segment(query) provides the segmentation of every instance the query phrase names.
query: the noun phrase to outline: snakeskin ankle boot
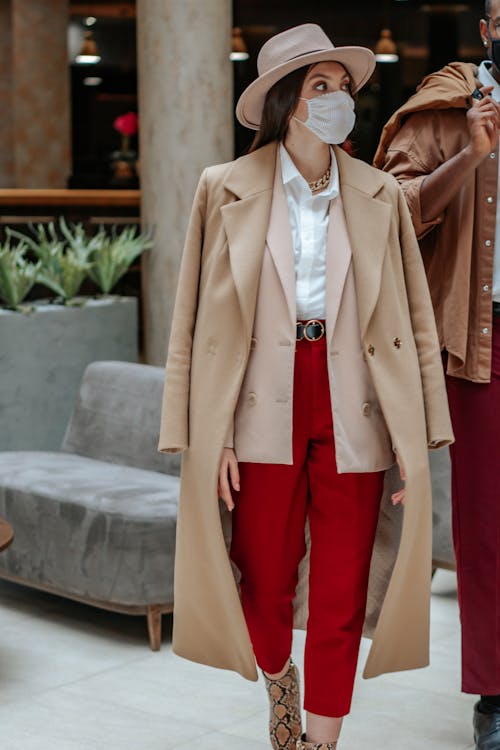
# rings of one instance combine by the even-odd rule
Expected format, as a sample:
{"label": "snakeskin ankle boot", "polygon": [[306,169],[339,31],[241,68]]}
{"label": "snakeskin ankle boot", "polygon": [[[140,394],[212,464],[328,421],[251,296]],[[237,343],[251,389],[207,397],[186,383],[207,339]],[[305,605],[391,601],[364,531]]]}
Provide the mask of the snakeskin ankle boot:
{"label": "snakeskin ankle boot", "polygon": [[286,673],[281,678],[273,680],[263,674],[269,697],[270,709],[269,730],[272,750],[296,750],[297,742],[300,738],[302,731],[299,680],[299,675],[296,665],[290,660],[290,665]]}
{"label": "snakeskin ankle boot", "polygon": [[296,750],[335,750],[337,746],[337,742],[323,743],[310,743],[305,740],[305,735],[302,735],[302,738],[298,740],[296,746]]}

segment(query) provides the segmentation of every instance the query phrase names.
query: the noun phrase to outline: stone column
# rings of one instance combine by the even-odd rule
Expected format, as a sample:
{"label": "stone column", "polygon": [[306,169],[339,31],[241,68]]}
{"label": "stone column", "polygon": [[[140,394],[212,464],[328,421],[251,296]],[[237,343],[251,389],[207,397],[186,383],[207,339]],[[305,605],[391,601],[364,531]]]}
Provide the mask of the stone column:
{"label": "stone column", "polygon": [[192,200],[201,171],[208,165],[228,161],[233,157],[233,109],[232,64],[229,59],[231,40],[232,0],[138,0],[137,4],[142,215],[144,226],[154,228],[156,246],[143,257],[143,280],[145,347],[146,362],[158,365],[164,365],[172,314],[179,266]]}
{"label": "stone column", "polygon": [[13,134],[12,89],[12,46],[11,5],[10,0],[0,0],[0,132],[0,188],[10,187],[14,186]]}
{"label": "stone column", "polygon": [[2,74],[0,89],[0,102],[2,106],[2,121],[0,125],[0,139],[2,155],[0,162],[0,183],[2,187],[33,188],[66,188],[66,180],[71,170],[70,157],[70,98],[68,56],[67,52],[68,0],[0,0],[0,59]]}

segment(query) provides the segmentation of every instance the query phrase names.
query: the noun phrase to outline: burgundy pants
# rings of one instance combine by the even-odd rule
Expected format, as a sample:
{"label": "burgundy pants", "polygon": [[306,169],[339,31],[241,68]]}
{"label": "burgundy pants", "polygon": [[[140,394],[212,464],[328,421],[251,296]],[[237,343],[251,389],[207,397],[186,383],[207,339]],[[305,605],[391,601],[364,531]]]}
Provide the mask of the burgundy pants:
{"label": "burgundy pants", "polygon": [[235,500],[231,557],[240,570],[242,603],[257,662],[264,671],[273,674],[282,670],[291,652],[293,619],[293,600],[298,579],[298,565],[305,553],[305,521],[309,517],[311,540],[309,587],[309,613],[305,651],[305,710],[324,716],[339,717],[349,713],[366,603],[369,570],[383,484],[383,473],[337,474],[327,370],[325,338],[315,342],[303,340],[296,344],[293,416],[293,465],[240,463],[241,490]]}
{"label": "burgundy pants", "polygon": [[451,447],[452,475],[453,531],[458,577],[458,590],[462,630],[462,691],[469,693],[491,695],[500,694],[500,318],[494,318],[492,375],[490,384],[479,384],[447,376],[447,388],[456,442]]}

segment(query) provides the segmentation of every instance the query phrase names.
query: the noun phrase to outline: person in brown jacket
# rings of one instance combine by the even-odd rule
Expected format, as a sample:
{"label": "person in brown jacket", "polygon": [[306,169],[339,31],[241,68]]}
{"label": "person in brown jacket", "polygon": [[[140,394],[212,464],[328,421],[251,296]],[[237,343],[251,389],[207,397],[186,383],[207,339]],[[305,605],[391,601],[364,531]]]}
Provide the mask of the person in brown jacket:
{"label": "person in brown jacket", "polygon": [[500,49],[500,4],[500,0],[491,0],[485,4],[485,17],[480,23],[481,38],[490,59],[478,66],[456,62],[425,78],[414,96],[394,114],[384,128],[374,163],[396,177],[404,191],[425,263],[447,375],[447,388],[456,443],[451,447],[453,524],[462,630],[462,691],[482,696],[474,708],[474,733],[477,750],[500,750],[500,204],[497,189],[499,174],[498,129],[500,122]]}

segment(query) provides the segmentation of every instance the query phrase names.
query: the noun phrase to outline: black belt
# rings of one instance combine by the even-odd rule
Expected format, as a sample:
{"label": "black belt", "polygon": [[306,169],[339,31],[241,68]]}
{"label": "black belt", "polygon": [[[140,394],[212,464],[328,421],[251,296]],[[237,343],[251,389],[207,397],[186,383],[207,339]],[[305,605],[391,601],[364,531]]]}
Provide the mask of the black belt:
{"label": "black belt", "polygon": [[323,321],[314,319],[307,321],[298,321],[296,325],[296,340],[299,341],[305,339],[309,341],[316,341],[321,339],[325,334],[325,325]]}
{"label": "black belt", "polygon": [[500,302],[493,301],[493,316],[500,316]]}

